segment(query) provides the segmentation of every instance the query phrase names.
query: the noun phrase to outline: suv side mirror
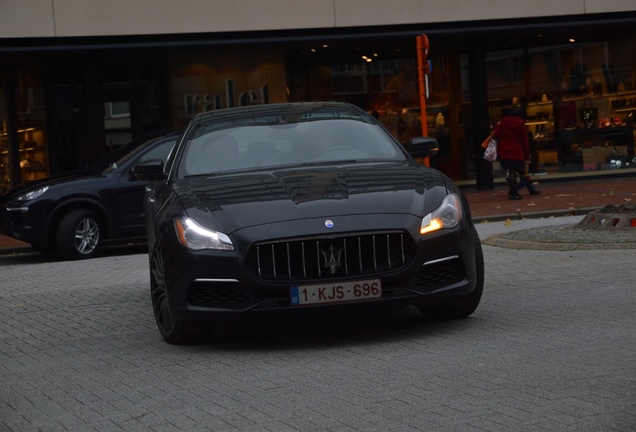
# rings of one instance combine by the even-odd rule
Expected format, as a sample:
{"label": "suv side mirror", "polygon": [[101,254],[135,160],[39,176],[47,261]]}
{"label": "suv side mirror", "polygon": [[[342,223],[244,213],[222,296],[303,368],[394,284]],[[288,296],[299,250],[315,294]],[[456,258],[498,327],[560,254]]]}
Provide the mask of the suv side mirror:
{"label": "suv side mirror", "polygon": [[425,158],[434,156],[438,153],[439,145],[437,139],[432,137],[417,137],[409,140],[408,147],[409,152],[413,158]]}
{"label": "suv side mirror", "polygon": [[167,176],[164,172],[164,164],[162,160],[158,159],[153,159],[145,161],[139,163],[134,166],[133,171],[134,175],[141,181],[159,181],[167,179]]}

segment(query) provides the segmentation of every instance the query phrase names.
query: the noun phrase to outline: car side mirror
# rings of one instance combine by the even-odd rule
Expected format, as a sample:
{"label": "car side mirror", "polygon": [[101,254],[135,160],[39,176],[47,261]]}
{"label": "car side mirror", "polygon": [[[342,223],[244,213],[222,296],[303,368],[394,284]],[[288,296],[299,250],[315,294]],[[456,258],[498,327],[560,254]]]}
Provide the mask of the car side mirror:
{"label": "car side mirror", "polygon": [[167,179],[167,176],[164,172],[164,164],[162,160],[158,159],[153,159],[145,161],[139,163],[134,166],[133,171],[134,175],[141,181],[159,181]]}
{"label": "car side mirror", "polygon": [[439,149],[439,145],[437,139],[432,137],[417,137],[409,140],[408,146],[408,150],[412,157],[417,159],[422,158],[432,157],[436,155]]}

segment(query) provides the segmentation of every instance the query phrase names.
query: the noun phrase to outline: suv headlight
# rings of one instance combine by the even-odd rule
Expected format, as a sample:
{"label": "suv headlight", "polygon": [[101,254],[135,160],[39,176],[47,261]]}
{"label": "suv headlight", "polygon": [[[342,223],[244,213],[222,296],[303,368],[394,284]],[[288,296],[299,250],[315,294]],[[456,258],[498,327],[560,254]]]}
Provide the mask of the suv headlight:
{"label": "suv headlight", "polygon": [[449,194],[444,199],[441,205],[436,210],[425,216],[422,220],[420,230],[420,234],[424,235],[441,229],[452,228],[458,225],[461,220],[462,216],[461,200],[458,194]]}
{"label": "suv headlight", "polygon": [[221,250],[226,250],[228,251],[235,250],[231,240],[226,234],[205,228],[192,219],[187,217],[175,219],[174,223],[178,239],[181,244],[186,247],[193,250],[202,250],[206,249]]}
{"label": "suv headlight", "polygon": [[48,190],[49,186],[45,186],[28,192],[18,196],[16,199],[18,201],[27,201],[35,199],[39,197],[45,193]]}

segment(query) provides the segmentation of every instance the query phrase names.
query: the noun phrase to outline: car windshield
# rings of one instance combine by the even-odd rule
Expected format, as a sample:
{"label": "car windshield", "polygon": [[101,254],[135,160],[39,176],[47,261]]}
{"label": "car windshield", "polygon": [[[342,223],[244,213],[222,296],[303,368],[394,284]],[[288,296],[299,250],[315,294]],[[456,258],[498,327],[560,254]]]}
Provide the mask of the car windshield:
{"label": "car windshield", "polygon": [[234,120],[230,126],[217,123],[213,125],[203,123],[191,132],[180,161],[177,175],[181,178],[194,175],[205,175],[228,171],[249,170],[286,165],[316,165],[358,161],[379,160],[404,160],[406,156],[399,146],[382,127],[372,121],[362,117],[340,118],[331,116],[323,118],[300,119],[294,122],[283,123],[271,118],[252,119],[248,122]]}
{"label": "car windshield", "polygon": [[118,148],[94,164],[92,168],[96,171],[106,174],[124,165],[128,161],[135,158],[138,155],[154,144],[157,140],[161,139],[161,136],[153,138],[146,136],[134,140]]}

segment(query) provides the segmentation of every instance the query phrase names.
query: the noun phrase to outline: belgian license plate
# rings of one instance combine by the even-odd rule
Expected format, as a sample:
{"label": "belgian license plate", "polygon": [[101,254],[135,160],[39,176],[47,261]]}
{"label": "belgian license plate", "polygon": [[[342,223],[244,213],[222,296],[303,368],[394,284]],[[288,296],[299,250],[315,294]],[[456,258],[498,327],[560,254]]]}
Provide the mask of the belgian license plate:
{"label": "belgian license plate", "polygon": [[339,282],[314,285],[294,286],[290,288],[290,299],[292,305],[300,305],[339,302],[341,302],[381,297],[381,279],[368,280],[349,282]]}

